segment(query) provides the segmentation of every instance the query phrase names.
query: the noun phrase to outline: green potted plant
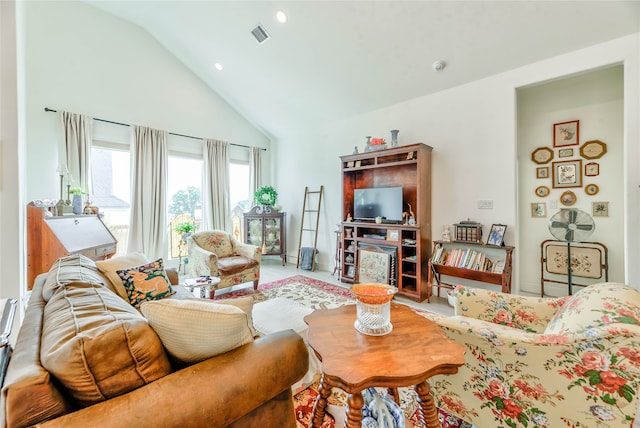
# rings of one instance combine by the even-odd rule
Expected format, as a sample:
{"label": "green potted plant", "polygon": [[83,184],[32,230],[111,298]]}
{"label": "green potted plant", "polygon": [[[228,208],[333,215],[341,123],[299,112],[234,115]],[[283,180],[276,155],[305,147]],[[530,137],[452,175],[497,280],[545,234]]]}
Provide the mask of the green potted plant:
{"label": "green potted plant", "polygon": [[256,205],[275,206],[278,194],[275,189],[271,186],[261,186],[254,194],[254,198]]}
{"label": "green potted plant", "polygon": [[180,234],[183,242],[186,242],[186,239],[196,230],[196,226],[194,223],[190,222],[184,222],[180,223],[174,227],[174,231]]}

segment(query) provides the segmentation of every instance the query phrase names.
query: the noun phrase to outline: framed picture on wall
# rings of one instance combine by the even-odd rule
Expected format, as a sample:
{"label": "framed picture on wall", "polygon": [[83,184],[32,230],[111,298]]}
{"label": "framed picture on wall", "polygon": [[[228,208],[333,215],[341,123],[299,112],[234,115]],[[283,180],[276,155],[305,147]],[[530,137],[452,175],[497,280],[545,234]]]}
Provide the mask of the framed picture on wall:
{"label": "framed picture on wall", "polygon": [[577,145],[579,144],[579,120],[572,121],[564,122],[554,124],[554,138],[553,147],[561,147]]}
{"label": "framed picture on wall", "polygon": [[542,202],[543,203],[531,203],[531,217],[538,218],[547,216],[546,209],[546,203]]}
{"label": "framed picture on wall", "polygon": [[563,149],[560,149],[558,153],[558,157],[561,158],[572,157],[573,155],[573,148],[567,148]]}
{"label": "framed picture on wall", "polygon": [[561,188],[582,187],[582,159],[577,160],[559,161],[552,163],[553,188]]}
{"label": "framed picture on wall", "polygon": [[549,176],[549,167],[537,167],[536,170],[536,178],[540,179],[541,178],[548,178]]}
{"label": "framed picture on wall", "polygon": [[585,176],[595,176],[599,175],[599,164],[595,162],[590,162],[585,165]]}

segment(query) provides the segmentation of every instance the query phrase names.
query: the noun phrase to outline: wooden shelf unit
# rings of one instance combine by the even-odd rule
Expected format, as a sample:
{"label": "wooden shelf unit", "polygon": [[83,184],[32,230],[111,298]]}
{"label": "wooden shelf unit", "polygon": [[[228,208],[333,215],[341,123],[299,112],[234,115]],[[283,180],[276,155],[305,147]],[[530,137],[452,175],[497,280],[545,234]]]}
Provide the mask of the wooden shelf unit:
{"label": "wooden shelf unit", "polygon": [[[431,248],[431,156],[432,148],[422,143],[371,152],[342,156],[343,205],[342,214],[343,219],[354,212],[354,193],[355,189],[398,186],[402,188],[403,211],[409,211],[409,203],[416,219],[416,225],[388,222],[381,223],[356,221],[342,223],[341,281],[347,283],[358,283],[358,251],[363,245],[382,246],[396,249],[396,278],[389,278],[399,289],[398,293],[417,301],[425,301],[429,289],[427,279],[427,265]],[[387,236],[389,230],[398,232],[398,240],[372,238],[367,235]]]}
{"label": "wooden shelf unit", "polygon": [[456,277],[500,286],[503,293],[511,293],[512,265],[512,254],[515,247],[511,246],[496,246],[470,242],[454,242],[434,241],[434,252],[437,245],[441,245],[448,249],[449,254],[455,248],[472,249],[481,253],[489,253],[504,252],[504,256],[492,257],[496,260],[504,261],[504,268],[501,274],[499,273],[438,264],[429,261],[429,277],[428,281],[430,285],[428,299],[430,299],[432,286],[437,287],[437,296],[440,296],[440,289],[443,288],[451,289],[456,285],[443,281],[442,276]]}

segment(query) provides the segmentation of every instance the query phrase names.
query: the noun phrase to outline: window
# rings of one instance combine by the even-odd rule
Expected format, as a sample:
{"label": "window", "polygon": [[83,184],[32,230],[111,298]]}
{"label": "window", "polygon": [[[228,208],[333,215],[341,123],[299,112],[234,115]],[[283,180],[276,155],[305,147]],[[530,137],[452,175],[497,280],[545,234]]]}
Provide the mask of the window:
{"label": "window", "polygon": [[198,228],[202,221],[202,178],[203,160],[197,158],[173,155],[169,155],[168,160],[168,173],[167,194],[169,230],[169,253],[171,258],[180,258],[186,254],[185,244],[180,233],[174,231],[177,225],[187,222],[194,223]]}
{"label": "window", "polygon": [[118,243],[117,255],[122,255],[126,253],[130,216],[130,155],[127,147],[120,149],[99,146],[94,142],[91,153],[92,188],[89,197],[93,205],[99,207],[100,213],[104,222],[116,239]]}
{"label": "window", "polygon": [[248,211],[251,207],[253,199],[253,195],[249,195],[249,182],[250,174],[249,165],[246,163],[240,163],[230,162],[229,168],[230,182],[230,207],[232,211],[239,205],[244,211]]}

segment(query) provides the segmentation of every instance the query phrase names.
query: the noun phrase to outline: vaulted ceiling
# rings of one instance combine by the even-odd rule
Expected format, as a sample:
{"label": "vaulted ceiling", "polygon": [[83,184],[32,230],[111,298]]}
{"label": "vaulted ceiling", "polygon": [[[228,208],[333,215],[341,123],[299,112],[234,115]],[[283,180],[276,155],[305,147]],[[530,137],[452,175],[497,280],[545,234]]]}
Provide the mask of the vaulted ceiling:
{"label": "vaulted ceiling", "polygon": [[[640,31],[640,1],[325,1],[112,1],[86,0],[90,4],[142,27],[245,117],[269,136],[275,137],[373,110],[476,80],[540,60]],[[270,34],[270,39],[260,45],[250,32],[259,23]],[[285,24],[276,21],[277,10],[284,11],[289,18]],[[444,60],[447,66],[440,72],[433,71],[433,62]],[[224,66],[220,72],[214,68],[215,62]]]}

